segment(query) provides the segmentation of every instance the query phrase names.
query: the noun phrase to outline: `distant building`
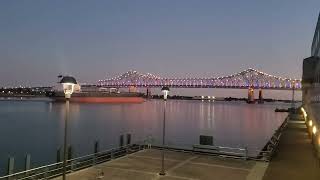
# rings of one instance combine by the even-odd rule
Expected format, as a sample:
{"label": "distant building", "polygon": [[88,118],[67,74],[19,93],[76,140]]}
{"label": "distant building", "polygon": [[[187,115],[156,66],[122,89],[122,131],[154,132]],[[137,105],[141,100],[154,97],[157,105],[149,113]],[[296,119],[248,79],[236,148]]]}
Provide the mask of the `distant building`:
{"label": "distant building", "polygon": [[303,60],[303,66],[302,85],[302,95],[303,103],[307,106],[305,106],[308,110],[308,104],[320,101],[320,12],[318,18],[318,19],[315,30],[315,33],[313,37],[313,40],[311,48],[311,56]]}
{"label": "distant building", "polygon": [[320,57],[320,12],[319,14],[318,21],[316,26],[315,33],[313,39],[311,50],[311,56],[316,56]]}

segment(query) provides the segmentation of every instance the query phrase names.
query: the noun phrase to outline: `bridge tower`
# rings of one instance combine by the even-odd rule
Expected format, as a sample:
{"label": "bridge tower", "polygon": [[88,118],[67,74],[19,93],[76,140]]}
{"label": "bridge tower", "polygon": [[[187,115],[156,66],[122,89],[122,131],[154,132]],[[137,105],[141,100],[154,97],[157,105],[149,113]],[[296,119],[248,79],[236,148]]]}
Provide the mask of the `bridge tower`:
{"label": "bridge tower", "polygon": [[248,92],[248,96],[247,103],[251,104],[255,103],[254,94],[254,88],[253,87],[249,87]]}
{"label": "bridge tower", "polygon": [[258,102],[259,104],[263,104],[264,102],[263,96],[262,89],[259,89],[259,98]]}

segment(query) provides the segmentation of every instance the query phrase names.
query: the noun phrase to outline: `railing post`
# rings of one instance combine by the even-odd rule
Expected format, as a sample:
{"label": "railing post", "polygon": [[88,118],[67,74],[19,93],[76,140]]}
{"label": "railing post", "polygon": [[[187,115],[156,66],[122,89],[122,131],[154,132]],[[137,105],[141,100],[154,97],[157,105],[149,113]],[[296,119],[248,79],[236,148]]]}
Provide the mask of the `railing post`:
{"label": "railing post", "polygon": [[[10,175],[14,173],[14,157],[9,157],[8,162],[8,170],[7,174]],[[10,177],[9,176],[8,180],[14,179]]]}
{"label": "railing post", "polygon": [[44,175],[44,179],[47,180],[48,174],[48,167],[45,167],[44,172],[45,170]]}

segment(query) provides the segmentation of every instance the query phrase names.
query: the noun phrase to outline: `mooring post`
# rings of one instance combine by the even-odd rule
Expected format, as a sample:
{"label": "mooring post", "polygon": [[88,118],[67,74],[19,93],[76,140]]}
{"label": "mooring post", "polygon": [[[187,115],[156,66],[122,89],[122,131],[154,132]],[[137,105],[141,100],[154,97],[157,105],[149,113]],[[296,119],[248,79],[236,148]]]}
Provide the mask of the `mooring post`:
{"label": "mooring post", "polygon": [[120,142],[119,143],[121,149],[124,145],[124,136],[122,135],[120,135]]}
{"label": "mooring post", "polygon": [[245,160],[248,160],[248,149],[249,148],[245,147]]}
{"label": "mooring post", "polygon": [[73,150],[72,146],[69,146],[68,149],[67,159],[69,160],[72,159]]}
{"label": "mooring post", "polygon": [[129,132],[127,135],[127,145],[130,145],[131,143],[131,134]]}
{"label": "mooring post", "polygon": [[[8,170],[7,174],[10,175],[14,173],[14,157],[9,157],[8,162]],[[14,179],[10,177],[9,176],[8,180]]]}
{"label": "mooring post", "polygon": [[61,158],[62,160],[61,155],[61,148],[58,148],[56,154],[56,161],[57,163],[61,162]]}
{"label": "mooring post", "polygon": [[93,161],[93,165],[95,165],[98,157],[99,147],[99,141],[95,141],[94,146],[94,154]]}
{"label": "mooring post", "polygon": [[[25,158],[25,171],[28,171],[30,169],[31,165],[31,155],[29,154],[27,154]],[[26,172],[26,177],[28,174],[28,172]]]}
{"label": "mooring post", "polygon": [[95,141],[94,148],[94,152],[96,155],[99,151],[99,141],[97,141],[99,140]]}
{"label": "mooring post", "polygon": [[[73,156],[74,150],[71,145],[68,147],[67,160],[68,160],[69,160],[71,160]],[[70,170],[72,171],[73,170],[73,166],[74,162],[73,161],[69,161],[69,162],[68,164],[68,161],[67,162],[67,167],[68,165],[69,164],[70,166]]]}
{"label": "mooring post", "polygon": [[114,159],[114,152],[115,151],[111,150],[110,155],[111,160]]}
{"label": "mooring post", "polygon": [[[59,147],[56,152],[56,163],[60,163],[56,165],[56,167],[57,169],[63,166],[63,164],[61,163],[63,159],[62,154],[61,147]],[[60,170],[59,172],[61,172]]]}
{"label": "mooring post", "polygon": [[129,147],[131,143],[131,135],[129,132],[126,136],[126,154],[130,153],[129,152]]}

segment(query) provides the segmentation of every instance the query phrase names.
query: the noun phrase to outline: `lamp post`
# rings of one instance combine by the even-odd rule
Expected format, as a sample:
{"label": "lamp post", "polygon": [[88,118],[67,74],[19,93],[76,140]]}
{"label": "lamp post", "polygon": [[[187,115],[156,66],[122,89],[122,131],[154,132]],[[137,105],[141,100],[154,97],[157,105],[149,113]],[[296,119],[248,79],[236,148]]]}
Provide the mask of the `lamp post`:
{"label": "lamp post", "polygon": [[66,180],[66,173],[67,155],[67,127],[69,116],[69,99],[71,98],[72,92],[73,94],[75,84],[77,84],[76,79],[70,76],[63,76],[60,82],[63,86],[63,90],[65,95],[66,103],[65,123],[64,136],[64,149],[63,170],[63,180]]}
{"label": "lamp post", "polygon": [[163,95],[164,101],[164,109],[163,124],[163,132],[162,136],[163,134],[162,145],[162,167],[160,172],[159,175],[165,175],[166,173],[165,174],[164,163],[164,158],[165,142],[165,124],[166,118],[165,120],[166,116],[166,102],[169,91],[170,91],[168,87],[164,87],[160,90],[163,92],[164,96]]}

